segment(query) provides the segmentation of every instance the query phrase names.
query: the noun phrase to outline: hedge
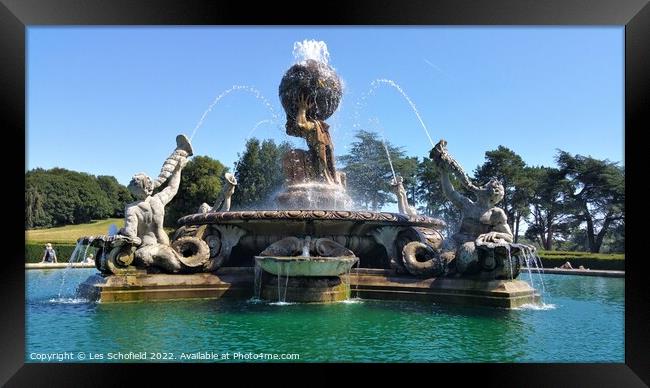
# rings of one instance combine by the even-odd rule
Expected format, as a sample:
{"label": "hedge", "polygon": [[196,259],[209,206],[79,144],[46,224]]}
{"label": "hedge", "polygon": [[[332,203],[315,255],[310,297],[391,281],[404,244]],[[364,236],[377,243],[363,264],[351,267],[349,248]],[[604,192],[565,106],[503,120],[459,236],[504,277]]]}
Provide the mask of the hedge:
{"label": "hedge", "polygon": [[[44,253],[45,247],[43,243],[29,243],[25,245],[25,263],[36,263],[41,262]],[[58,262],[68,262],[76,245],[77,244],[68,244],[58,243],[53,245],[53,247],[56,252]],[[92,247],[88,249],[87,254],[91,254],[96,255],[96,249]]]}
{"label": "hedge", "polygon": [[552,268],[559,267],[568,261],[576,269],[581,265],[587,268],[597,270],[616,270],[625,271],[625,254],[604,254],[585,252],[557,251],[539,251],[538,254],[543,264],[544,268]]}

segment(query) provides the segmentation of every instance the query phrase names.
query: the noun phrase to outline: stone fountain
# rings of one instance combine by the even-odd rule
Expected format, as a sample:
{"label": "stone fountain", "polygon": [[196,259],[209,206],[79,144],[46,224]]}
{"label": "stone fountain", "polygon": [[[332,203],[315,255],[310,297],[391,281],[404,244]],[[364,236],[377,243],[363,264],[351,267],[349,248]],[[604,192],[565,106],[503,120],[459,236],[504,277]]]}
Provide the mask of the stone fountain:
{"label": "stone fountain", "polygon": [[[419,215],[408,204],[399,180],[392,182],[400,203],[400,213],[376,212],[354,210],[346,189],[346,175],[335,168],[334,147],[326,120],[336,111],[342,95],[341,81],[332,67],[322,60],[306,59],[289,68],[280,82],[279,96],[287,117],[286,134],[306,139],[308,150],[292,149],[284,158],[285,188],[276,196],[277,210],[229,211],[229,199],[237,184],[233,177],[219,202],[228,206],[202,205],[199,212],[182,217],[170,243],[162,231],[164,207],[176,192],[182,168],[193,152],[185,136],[178,135],[176,149],[164,164],[159,179],[152,180],[143,174],[136,175],[129,188],[140,199],[126,208],[126,227],[114,236],[83,237],[78,241],[101,247],[97,266],[102,275],[90,279],[80,288],[94,297],[107,301],[192,297],[220,297],[227,294],[252,296],[254,282],[259,285],[259,297],[292,302],[330,302],[347,298],[351,280],[362,296],[380,298],[425,297],[435,301],[492,305],[510,307],[534,301],[537,295],[525,282],[516,280],[520,270],[521,256],[531,248],[512,243],[512,234],[507,226],[504,211],[493,206],[503,198],[503,187],[496,182],[476,187],[446,150],[446,142],[442,141],[432,150],[432,157],[441,171],[444,193],[464,214],[461,229],[445,242],[441,233],[446,225],[442,220]],[[474,190],[478,198],[476,202],[459,194],[449,183],[449,174],[459,175],[467,188]],[[155,195],[154,190],[166,182],[166,187]],[[359,267],[353,276],[348,276],[354,264]],[[253,267],[260,276],[254,280]]]}

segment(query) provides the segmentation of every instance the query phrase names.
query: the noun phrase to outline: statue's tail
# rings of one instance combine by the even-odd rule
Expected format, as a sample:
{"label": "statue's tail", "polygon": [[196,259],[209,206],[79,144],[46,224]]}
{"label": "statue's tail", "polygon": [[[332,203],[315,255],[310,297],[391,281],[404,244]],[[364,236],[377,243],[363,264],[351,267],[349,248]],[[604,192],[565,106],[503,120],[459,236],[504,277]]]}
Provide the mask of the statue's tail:
{"label": "statue's tail", "polygon": [[172,174],[182,157],[188,157],[193,155],[193,152],[191,144],[189,140],[186,136],[181,134],[176,137],[177,146],[173,153],[166,159],[157,178],[154,182],[154,189],[163,185]]}

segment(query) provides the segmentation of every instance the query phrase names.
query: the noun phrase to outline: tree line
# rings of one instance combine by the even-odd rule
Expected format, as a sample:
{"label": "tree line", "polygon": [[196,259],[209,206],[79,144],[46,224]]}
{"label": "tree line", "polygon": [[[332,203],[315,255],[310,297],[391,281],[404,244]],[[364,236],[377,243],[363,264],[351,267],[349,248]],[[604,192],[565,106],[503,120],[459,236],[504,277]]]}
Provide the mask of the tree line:
{"label": "tree line", "polygon": [[[555,158],[556,166],[530,166],[511,149],[500,145],[496,150],[486,151],[484,162],[473,171],[473,179],[478,184],[486,183],[492,176],[501,179],[505,189],[504,201],[498,205],[505,210],[516,241],[524,239],[546,249],[623,252],[625,231],[625,170],[617,163],[558,150]],[[394,173],[403,177],[409,203],[415,204],[420,214],[443,219],[447,224],[447,232],[457,230],[461,214],[442,194],[439,173],[429,158],[408,156],[404,149],[382,139],[377,133],[362,130],[357,132],[348,153],[338,157],[339,169],[347,174],[348,191],[358,208],[376,211],[397,200],[389,185]],[[26,228],[55,226],[82,222],[109,217],[122,217],[125,205],[133,199],[127,189],[110,176],[97,176],[56,168],[49,170],[37,169],[26,172]],[[232,199],[232,210],[269,209],[274,207],[273,198],[284,184],[282,160],[290,144],[250,138],[235,164],[233,172],[239,183]],[[220,162],[207,156],[194,156],[183,170],[179,191],[166,210],[166,225],[175,226],[179,217],[196,212],[201,203],[213,204],[224,184],[224,173],[230,170]],[[455,187],[462,191],[462,186],[456,182]]]}
{"label": "tree line", "polygon": [[25,229],[60,226],[72,224],[86,223],[93,220],[124,216],[124,205],[134,200],[129,191],[112,176],[95,176],[86,173],[73,171],[61,168],[53,168],[48,170],[37,168],[25,173]]}

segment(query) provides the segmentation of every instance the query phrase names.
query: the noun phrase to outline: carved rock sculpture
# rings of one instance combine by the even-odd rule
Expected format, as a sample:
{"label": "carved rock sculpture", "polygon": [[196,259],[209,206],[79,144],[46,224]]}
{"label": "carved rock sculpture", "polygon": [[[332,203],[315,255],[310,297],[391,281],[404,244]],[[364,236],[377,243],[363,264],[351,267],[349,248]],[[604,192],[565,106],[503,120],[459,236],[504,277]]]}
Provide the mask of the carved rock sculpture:
{"label": "carved rock sculpture", "polygon": [[[198,239],[191,240],[187,239],[176,244],[182,251],[175,250],[170,244],[169,238],[163,228],[165,207],[177,193],[181,177],[181,171],[187,162],[187,158],[192,154],[192,148],[188,139],[184,135],[180,135],[176,138],[177,146],[173,153],[164,162],[159,176],[155,181],[143,173],[136,174],[128,185],[128,189],[138,200],[127,205],[125,211],[125,225],[110,243],[111,250],[105,258],[110,261],[108,270],[112,272],[111,265],[118,267],[128,267],[131,263],[138,267],[154,267],[168,273],[189,272],[197,266],[196,262],[206,261],[209,249],[206,243]],[[164,184],[168,183],[163,189],[154,195],[154,189]]]}
{"label": "carved rock sculpture", "polygon": [[405,189],[403,185],[403,177],[397,175],[396,179],[392,180],[390,184],[395,192],[397,197],[398,211],[403,214],[407,214],[413,216],[417,215],[415,208],[409,205]]}
{"label": "carved rock sculpture", "polygon": [[313,106],[308,110],[307,115],[318,120],[325,120],[331,116],[337,109],[342,96],[342,87],[340,79],[336,73],[331,67],[324,63],[309,59],[302,63],[295,64],[287,70],[281,81],[279,88],[279,96],[283,107],[287,115],[288,120],[293,121],[297,114],[298,107],[297,103],[300,96],[305,95],[313,96],[314,100]]}
{"label": "carved rock sculpture", "polygon": [[200,206],[197,212],[202,213],[222,211],[230,211],[231,203],[231,198],[234,193],[236,187],[238,183],[234,175],[230,173],[224,173],[225,183],[219,196],[212,207],[205,203]]}
{"label": "carved rock sculpture", "polygon": [[[462,216],[461,224],[459,229],[448,242],[450,247],[454,254],[454,262],[455,271],[460,275],[488,279],[499,278],[516,277],[519,270],[519,254],[524,250],[534,248],[518,244],[512,244],[513,235],[508,225],[506,213],[495,205],[503,199],[504,195],[503,185],[495,179],[480,187],[473,184],[458,162],[447,152],[445,140],[441,140],[433,149],[430,156],[441,172],[441,183],[444,194],[454,205],[461,210]],[[450,181],[449,174],[455,174],[466,188],[476,194],[476,201],[468,198],[456,191]],[[518,263],[513,264],[512,259]]]}

